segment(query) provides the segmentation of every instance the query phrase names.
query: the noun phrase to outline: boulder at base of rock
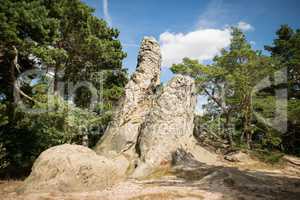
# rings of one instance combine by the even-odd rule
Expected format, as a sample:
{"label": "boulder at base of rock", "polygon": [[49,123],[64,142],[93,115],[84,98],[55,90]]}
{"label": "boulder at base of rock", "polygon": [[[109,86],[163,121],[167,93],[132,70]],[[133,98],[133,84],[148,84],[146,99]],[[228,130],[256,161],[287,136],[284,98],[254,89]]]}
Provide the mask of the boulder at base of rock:
{"label": "boulder at base of rock", "polygon": [[60,191],[64,192],[77,191],[102,190],[110,186],[123,179],[128,166],[128,161],[123,157],[119,157],[113,160],[110,160],[104,157],[98,155],[90,149],[83,146],[67,144],[53,147],[43,152],[35,162],[30,175],[25,181],[23,186],[21,187],[21,191],[26,192],[38,191],[41,192]]}
{"label": "boulder at base of rock", "polygon": [[233,152],[228,154],[224,156],[224,159],[231,162],[239,162],[246,163],[253,162],[253,159],[247,154],[243,152],[239,151],[237,152]]}
{"label": "boulder at base of rock", "polygon": [[300,173],[300,158],[292,156],[286,155],[281,159],[285,162],[285,164],[284,171],[290,173],[294,175],[298,175],[299,177]]}
{"label": "boulder at base of rock", "polygon": [[284,157],[283,155],[283,160],[289,163],[299,167],[300,169],[300,158],[293,156],[285,155]]}

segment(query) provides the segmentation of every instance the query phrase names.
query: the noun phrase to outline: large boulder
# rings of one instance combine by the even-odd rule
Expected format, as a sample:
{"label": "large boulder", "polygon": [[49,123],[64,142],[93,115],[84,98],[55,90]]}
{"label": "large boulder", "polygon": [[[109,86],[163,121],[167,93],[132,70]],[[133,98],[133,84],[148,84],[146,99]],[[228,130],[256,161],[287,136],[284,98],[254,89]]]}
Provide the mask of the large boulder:
{"label": "large boulder", "polygon": [[236,162],[247,163],[251,163],[255,161],[248,155],[248,154],[241,151],[236,151],[238,152],[233,152],[229,153],[224,156],[224,159],[231,162]]}
{"label": "large boulder", "polygon": [[71,145],[67,144],[53,147],[43,152],[35,162],[30,175],[25,181],[20,191],[28,192],[37,191],[41,192],[60,191],[64,192],[77,191],[100,190],[106,189],[108,187],[113,185],[124,178],[124,176],[128,167],[128,161],[123,157],[119,157],[115,159],[108,159],[102,156],[97,155],[94,151],[86,147],[78,145]]}
{"label": "large boulder", "polygon": [[153,38],[149,37],[145,37],[142,42],[139,53],[138,60],[138,64],[135,72],[132,76],[125,88],[125,94],[114,114],[113,120],[107,129],[104,135],[98,143],[95,149],[98,154],[113,157],[118,155],[121,153],[125,155],[131,161],[135,156],[136,158],[135,147],[140,128],[145,119],[145,117],[149,112],[154,94],[157,87],[160,83],[160,72],[161,58],[160,47],[157,41]]}
{"label": "large boulder", "polygon": [[133,177],[142,177],[147,176],[154,172],[163,168],[168,168],[170,163],[172,160],[172,153],[179,149],[182,149],[195,155],[196,158],[207,163],[208,161],[215,162],[217,157],[196,144],[196,141],[193,135],[193,130],[194,126],[193,122],[196,103],[196,90],[194,80],[188,76],[176,75],[168,84],[159,91],[155,99],[151,110],[144,123],[140,134],[137,148],[140,160],[139,161],[138,166],[133,175]]}

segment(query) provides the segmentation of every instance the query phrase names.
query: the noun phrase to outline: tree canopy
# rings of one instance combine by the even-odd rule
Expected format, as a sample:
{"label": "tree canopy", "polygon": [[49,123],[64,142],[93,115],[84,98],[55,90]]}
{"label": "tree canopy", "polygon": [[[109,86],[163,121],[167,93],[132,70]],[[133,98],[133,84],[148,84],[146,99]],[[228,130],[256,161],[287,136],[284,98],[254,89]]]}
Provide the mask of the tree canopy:
{"label": "tree canopy", "polygon": [[[119,30],[109,27],[107,23],[94,15],[94,9],[79,0],[2,0],[0,7],[0,113],[0,135],[1,163],[5,161],[5,169],[13,174],[17,171],[22,174],[27,171],[38,154],[47,148],[54,145],[73,142],[81,144],[93,145],[102,134],[110,119],[110,111],[123,94],[123,88],[127,81],[127,72],[122,66],[122,61],[126,56],[122,49],[122,45],[118,38]],[[79,82],[89,82],[96,91],[99,98],[95,105],[90,109],[92,91],[84,85],[76,87]],[[42,110],[48,110],[47,112],[37,112],[31,113],[23,110],[19,101],[26,104],[26,108]],[[33,73],[28,75],[23,73],[33,69]],[[70,106],[66,100],[72,100],[74,105]],[[49,102],[53,105],[49,111]]]}
{"label": "tree canopy", "polygon": [[[216,119],[221,121],[222,130],[220,134],[228,140],[232,146],[241,145],[246,144],[247,148],[263,148],[280,149],[289,153],[293,148],[294,154],[298,145],[296,137],[298,120],[295,113],[298,112],[298,102],[297,98],[299,78],[297,73],[299,64],[298,55],[300,47],[297,42],[299,30],[295,31],[287,26],[282,26],[277,32],[278,38],[274,40],[274,46],[265,46],[271,52],[271,56],[263,55],[261,51],[253,50],[242,31],[234,27],[231,30],[232,39],[229,48],[221,50],[221,55],[215,57],[212,64],[208,65],[201,64],[196,60],[192,60],[188,58],[184,58],[182,63],[173,65],[171,69],[174,73],[187,74],[195,78],[198,85],[200,95],[204,95],[208,97],[208,101],[204,107],[206,121],[203,126],[205,129],[205,124],[209,125],[215,131],[217,131],[211,121]],[[287,108],[288,116],[288,129],[284,134],[275,128],[277,127],[260,121],[256,116],[257,113],[266,118],[274,118],[276,114],[276,89],[282,89],[287,86],[284,82],[276,86],[274,79],[275,73],[284,68],[288,67],[288,83],[289,99]],[[270,81],[271,85],[267,85],[257,91],[256,87],[264,80]],[[287,139],[294,141],[292,145]],[[281,104],[284,99],[278,99]],[[294,122],[296,127],[291,126]],[[284,115],[284,110],[280,114]],[[291,134],[295,138],[291,139]]]}

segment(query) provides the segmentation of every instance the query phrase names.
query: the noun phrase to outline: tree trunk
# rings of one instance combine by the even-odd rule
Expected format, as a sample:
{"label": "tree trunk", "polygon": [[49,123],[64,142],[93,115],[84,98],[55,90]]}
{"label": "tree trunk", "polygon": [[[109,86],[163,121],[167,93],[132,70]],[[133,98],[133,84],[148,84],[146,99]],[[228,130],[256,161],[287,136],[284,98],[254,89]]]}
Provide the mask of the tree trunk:
{"label": "tree trunk", "polygon": [[54,72],[53,87],[53,91],[54,95],[55,95],[59,94],[57,93],[58,89],[58,74],[57,76],[58,71],[57,67],[54,68]]}
{"label": "tree trunk", "polygon": [[246,136],[246,140],[247,148],[250,149],[251,149],[252,137],[251,123],[252,119],[252,115],[251,100],[251,96],[249,95],[247,95],[246,99],[246,103],[244,117],[244,123],[243,127],[244,131],[244,135]]}
{"label": "tree trunk", "polygon": [[235,146],[234,145],[234,142],[231,131],[229,130],[230,120],[230,112],[226,112],[225,114],[225,118],[224,129],[226,136],[231,147]]}
{"label": "tree trunk", "polygon": [[9,110],[8,112],[9,122],[13,122],[15,117],[15,110],[17,101],[16,103],[15,100],[15,93],[16,75],[16,69],[18,69],[18,51],[16,47],[14,46],[12,46],[13,50],[12,55],[13,56],[11,62],[9,66],[9,85],[10,90],[7,97],[9,102],[10,102],[8,110]]}

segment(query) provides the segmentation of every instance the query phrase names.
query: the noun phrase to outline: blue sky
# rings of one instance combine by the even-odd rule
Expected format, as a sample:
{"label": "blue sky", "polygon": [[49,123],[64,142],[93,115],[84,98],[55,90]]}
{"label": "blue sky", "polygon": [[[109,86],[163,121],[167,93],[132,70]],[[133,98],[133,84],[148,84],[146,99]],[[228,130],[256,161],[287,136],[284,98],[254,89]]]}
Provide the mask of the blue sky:
{"label": "blue sky", "polygon": [[[96,9],[96,16],[106,19],[112,27],[120,29],[120,37],[125,51],[128,55],[124,62],[124,67],[128,68],[129,72],[133,72],[136,66],[136,62],[139,44],[144,36],[154,36],[158,41],[163,33],[167,33],[166,38],[173,37],[171,44],[169,46],[165,45],[165,54],[169,54],[169,59],[168,64],[181,59],[180,57],[185,55],[196,58],[201,58],[201,54],[207,54],[207,52],[201,50],[206,49],[210,46],[216,45],[216,49],[229,45],[224,40],[222,44],[204,43],[208,40],[218,40],[222,37],[227,37],[225,30],[227,26],[238,25],[239,22],[245,25],[249,25],[248,29],[246,28],[246,34],[248,39],[253,45],[254,49],[263,49],[264,44],[270,44],[275,36],[275,32],[281,24],[288,24],[294,28],[300,28],[300,1],[296,0],[191,0],[99,0],[84,0],[87,4]],[[167,66],[162,66],[162,81],[168,80],[172,75]],[[199,54],[190,52],[185,52],[177,45],[184,45],[188,48]],[[207,62],[212,55],[217,52],[209,52],[203,60],[199,59],[202,62]],[[198,46],[189,47],[188,40],[194,38]],[[213,37],[214,33],[219,30],[221,31]],[[174,45],[178,47],[177,51],[173,49]],[[202,32],[208,29],[212,29],[212,31]],[[169,44],[170,40],[165,42]],[[178,55],[178,58],[173,57]],[[170,49],[175,51],[169,51]]]}
{"label": "blue sky", "polygon": [[[252,43],[253,48],[263,50],[264,45],[271,44],[277,30],[281,24],[288,24],[294,28],[300,28],[300,0],[184,0],[82,0],[95,9],[96,9],[95,15],[105,19],[111,26],[120,29],[120,39],[123,45],[124,50],[128,55],[123,64],[131,73],[135,70],[139,45],[144,36],[154,36],[161,44],[163,59],[162,73],[161,80],[164,82],[168,81],[173,75],[169,68],[171,64],[180,62],[183,57],[188,57],[196,59],[203,63],[209,63],[212,58],[218,53],[220,49],[228,47],[230,39],[230,36],[228,27],[233,25],[238,26],[245,31],[248,41]],[[206,102],[206,97],[200,96],[198,102],[197,110],[201,110],[201,105]]]}

